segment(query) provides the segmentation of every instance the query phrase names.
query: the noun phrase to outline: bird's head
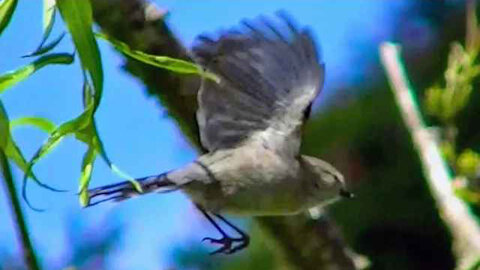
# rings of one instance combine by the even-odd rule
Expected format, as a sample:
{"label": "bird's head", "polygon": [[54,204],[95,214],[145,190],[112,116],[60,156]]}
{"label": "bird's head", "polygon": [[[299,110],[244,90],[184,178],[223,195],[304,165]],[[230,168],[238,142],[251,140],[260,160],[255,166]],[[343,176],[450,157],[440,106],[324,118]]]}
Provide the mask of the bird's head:
{"label": "bird's head", "polygon": [[346,189],[344,178],[342,174],[330,164],[315,157],[303,156],[301,158],[301,164],[303,173],[304,185],[312,196],[311,205],[322,205],[327,204],[340,198],[352,198],[353,194]]}

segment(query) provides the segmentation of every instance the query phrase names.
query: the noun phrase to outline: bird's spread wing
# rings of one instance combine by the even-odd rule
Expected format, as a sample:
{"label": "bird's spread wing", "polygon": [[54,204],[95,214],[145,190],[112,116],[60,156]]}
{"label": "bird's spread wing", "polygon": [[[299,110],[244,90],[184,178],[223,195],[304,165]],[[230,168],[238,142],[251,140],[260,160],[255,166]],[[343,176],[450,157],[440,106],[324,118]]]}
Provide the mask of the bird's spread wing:
{"label": "bird's spread wing", "polygon": [[320,60],[312,37],[308,30],[296,28],[286,16],[280,14],[277,24],[262,17],[254,21],[243,21],[241,27],[223,32],[217,37],[200,36],[193,48],[193,52],[198,61],[205,69],[218,75],[220,79],[219,83],[204,79],[198,97],[200,106],[197,115],[202,145],[210,151],[233,147],[253,137],[260,136],[277,149],[293,154],[298,153],[301,137],[301,127],[310,109],[311,104],[323,85],[324,67]]}

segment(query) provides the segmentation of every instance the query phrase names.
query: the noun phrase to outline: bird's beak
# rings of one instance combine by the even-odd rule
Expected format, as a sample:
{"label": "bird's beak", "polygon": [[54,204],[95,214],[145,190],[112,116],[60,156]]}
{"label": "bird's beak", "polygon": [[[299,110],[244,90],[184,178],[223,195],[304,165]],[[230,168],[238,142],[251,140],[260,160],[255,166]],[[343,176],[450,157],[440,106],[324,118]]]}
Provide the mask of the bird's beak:
{"label": "bird's beak", "polygon": [[339,192],[340,197],[350,199],[355,197],[354,194],[350,192],[343,188],[341,188]]}

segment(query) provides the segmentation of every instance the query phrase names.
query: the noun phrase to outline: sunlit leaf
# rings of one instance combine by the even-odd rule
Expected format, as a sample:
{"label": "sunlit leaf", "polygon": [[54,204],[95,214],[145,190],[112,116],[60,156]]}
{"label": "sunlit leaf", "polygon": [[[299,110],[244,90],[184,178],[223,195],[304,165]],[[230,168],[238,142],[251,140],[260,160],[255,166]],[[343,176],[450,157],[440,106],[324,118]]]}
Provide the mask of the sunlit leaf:
{"label": "sunlit leaf", "polygon": [[[80,201],[82,204],[88,202],[86,191],[90,180],[93,163],[96,155],[99,154],[114,172],[120,172],[110,161],[104,149],[96,128],[94,118],[94,114],[100,102],[102,96],[103,82],[103,72],[101,63],[100,54],[96,40],[92,31],[92,10],[90,5],[90,1],[66,0],[57,0],[57,6],[63,19],[64,20],[71,35],[77,51],[78,51],[85,77],[83,91],[85,111],[82,114],[82,120],[73,120],[76,124],[81,123],[81,125],[73,126],[68,130],[68,134],[74,134],[76,139],[88,145],[89,149],[85,155],[82,167],[82,176],[80,186]],[[40,157],[44,154],[40,151],[38,156]],[[44,149],[48,150],[48,144],[46,144]],[[51,138],[55,139],[53,132]],[[132,179],[133,182],[137,183]]]}
{"label": "sunlit leaf", "polygon": [[22,117],[14,120],[10,121],[10,129],[12,130],[17,127],[20,126],[28,125],[36,127],[48,133],[52,133],[55,129],[55,124],[49,120],[45,118],[39,117]]}
{"label": "sunlit leaf", "polygon": [[138,192],[142,192],[141,185],[132,177],[126,173],[120,170],[116,165],[112,163],[107,154],[105,150],[102,142],[98,133],[95,122],[92,118],[92,122],[85,128],[76,132],[75,135],[77,139],[83,141],[88,145],[96,150],[96,153],[100,154],[100,156],[109,167],[113,173],[117,174],[118,176],[131,182],[134,187]]}
{"label": "sunlit leaf", "polygon": [[137,191],[141,193],[143,191],[140,184],[131,176],[119,169],[116,165],[111,162],[107,155],[102,142],[98,134],[95,124],[93,126],[94,130],[93,131],[95,135],[92,137],[94,138],[93,143],[95,146],[98,152],[104,161],[105,161],[112,171],[114,173],[120,177],[129,181],[130,181],[136,190]]}
{"label": "sunlit leaf", "polygon": [[83,69],[87,71],[88,78],[92,80],[94,91],[94,111],[96,110],[101,98],[103,86],[103,71],[98,46],[92,30],[92,11],[90,1],[66,0],[57,0],[57,5],[61,15],[67,26],[79,55]]}
{"label": "sunlit leaf", "polygon": [[57,146],[60,141],[66,136],[75,134],[79,130],[85,128],[90,122],[91,107],[88,109],[79,116],[69,121],[62,124],[58,127],[52,132],[47,140],[35,154],[29,163],[29,170],[34,166],[36,162],[42,158]]}
{"label": "sunlit leaf", "polygon": [[427,89],[425,95],[425,102],[426,110],[430,115],[438,117],[442,117],[443,107],[443,101],[442,99],[444,90],[438,86],[434,86]]}
{"label": "sunlit leaf", "polygon": [[[24,173],[30,177],[39,185],[47,189],[54,191],[64,191],[62,190],[56,189],[45,184],[38,180],[38,179],[30,168],[26,160],[21,151],[13,139],[10,132],[10,127],[8,117],[5,111],[1,102],[0,103],[0,130],[1,134],[0,145],[1,150],[4,152],[8,159],[12,160]],[[26,200],[27,204],[33,209],[36,209],[28,202],[30,201]],[[22,193],[25,194],[25,192]]]}
{"label": "sunlit leaf", "polygon": [[42,23],[44,34],[44,36],[46,32],[47,38],[53,27],[55,19],[55,0],[44,0],[43,3],[43,19]]}
{"label": "sunlit leaf", "polygon": [[[11,135],[10,130],[10,125],[8,117],[2,103],[0,101],[0,135],[1,133],[0,145],[7,157],[13,161],[21,170],[25,172],[27,168],[27,164],[26,160],[18,147],[14,141]],[[31,174],[32,177],[36,179],[36,177]]]}
{"label": "sunlit leaf", "polygon": [[96,155],[96,151],[93,147],[89,147],[83,158],[82,164],[82,168],[80,181],[80,185],[79,190],[80,194],[79,198],[81,206],[84,207],[88,205],[89,201],[88,190],[87,190],[89,183],[91,179],[92,172]]}
{"label": "sunlit leaf", "polygon": [[27,165],[26,170],[23,181],[23,189],[25,190],[26,184],[34,165],[41,159],[45,156],[58,145],[61,141],[66,136],[73,134],[79,129],[83,128],[88,125],[90,117],[91,111],[91,106],[90,109],[81,114],[80,116],[74,119],[62,124],[58,127],[52,132],[47,140],[34,155]]}
{"label": "sunlit leaf", "polygon": [[463,200],[472,204],[479,204],[480,202],[480,193],[478,193],[466,187],[464,187],[458,188],[454,186],[454,194]]}
{"label": "sunlit leaf", "polygon": [[472,150],[471,149],[467,149],[460,154],[457,160],[457,166],[458,174],[463,175],[469,177],[475,177],[477,173],[480,169],[480,155]]}
{"label": "sunlit leaf", "polygon": [[31,75],[38,70],[47,65],[58,64],[70,64],[74,61],[74,56],[70,54],[64,53],[56,53],[43,56],[36,60],[30,64],[18,69],[14,71],[8,72],[0,76],[0,94],[8,88],[25,79]]}
{"label": "sunlit leaf", "polygon": [[477,64],[478,51],[474,50],[466,50],[460,43],[456,42],[452,44],[449,55],[447,68],[444,73],[445,82],[445,86],[435,86],[428,89],[425,98],[426,108],[428,113],[438,118],[444,123],[450,124],[459,112],[468,104],[473,88],[474,81],[480,74],[480,65]]}
{"label": "sunlit leaf", "polygon": [[11,19],[15,9],[18,1],[16,0],[3,0],[0,4],[0,35],[1,35],[3,31],[8,25]]}
{"label": "sunlit leaf", "polygon": [[220,80],[215,74],[203,71],[201,67],[191,62],[185,60],[173,58],[165,56],[158,56],[149,54],[136,50],[132,50],[128,45],[124,43],[114,39],[104,34],[98,34],[97,32],[96,36],[101,38],[107,41],[113,45],[116,49],[124,54],[144,63],[179,73],[188,74],[198,74],[217,82]]}
{"label": "sunlit leaf", "polygon": [[476,270],[480,269],[480,256],[474,260],[473,263],[466,268],[466,270]]}

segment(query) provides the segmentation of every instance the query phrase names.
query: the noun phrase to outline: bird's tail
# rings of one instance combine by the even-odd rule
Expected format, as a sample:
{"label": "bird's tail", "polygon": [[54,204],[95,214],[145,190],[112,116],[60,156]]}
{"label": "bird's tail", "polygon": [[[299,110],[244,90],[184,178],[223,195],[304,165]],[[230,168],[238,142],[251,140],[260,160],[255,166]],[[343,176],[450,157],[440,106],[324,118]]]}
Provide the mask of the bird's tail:
{"label": "bird's tail", "polygon": [[168,192],[177,190],[179,187],[169,180],[166,173],[163,174],[152,176],[135,179],[141,187],[142,192],[138,192],[134,185],[129,181],[103,186],[88,190],[89,200],[88,207],[109,201],[120,201],[141,195],[154,192]]}

